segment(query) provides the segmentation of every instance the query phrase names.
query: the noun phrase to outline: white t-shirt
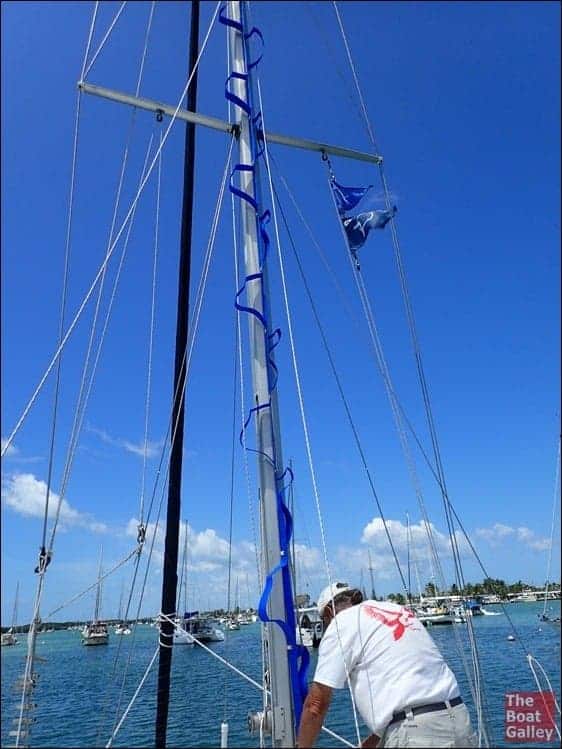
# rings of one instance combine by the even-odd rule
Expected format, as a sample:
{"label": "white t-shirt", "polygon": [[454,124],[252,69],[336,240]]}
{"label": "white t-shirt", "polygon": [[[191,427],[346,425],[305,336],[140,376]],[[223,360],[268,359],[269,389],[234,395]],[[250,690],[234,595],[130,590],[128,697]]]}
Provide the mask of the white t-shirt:
{"label": "white t-shirt", "polygon": [[355,704],[363,719],[372,732],[381,736],[392,717],[393,713],[410,707],[453,699],[460,694],[455,676],[449,668],[432,639],[423,626],[407,608],[386,601],[382,602],[369,600],[340,612],[329,625],[320,643],[317,666],[314,681],[339,690],[345,686],[349,675]]}

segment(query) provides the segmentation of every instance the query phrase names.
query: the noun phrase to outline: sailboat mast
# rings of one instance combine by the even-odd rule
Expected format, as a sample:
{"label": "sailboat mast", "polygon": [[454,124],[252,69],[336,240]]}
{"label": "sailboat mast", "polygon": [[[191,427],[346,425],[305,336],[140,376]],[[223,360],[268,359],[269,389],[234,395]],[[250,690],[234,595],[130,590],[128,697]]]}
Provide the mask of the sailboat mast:
{"label": "sailboat mast", "polygon": [[17,619],[18,600],[19,590],[19,580],[16,585],[14,604],[11,627],[11,632],[14,633],[15,631]]}
{"label": "sailboat mast", "polygon": [[120,624],[122,621],[122,606],[123,602],[124,584],[123,579],[121,582],[120,598],[119,601],[118,620]]}
{"label": "sailboat mast", "polygon": [[[271,388],[269,378],[267,336],[273,331],[267,330],[255,314],[248,314],[252,379],[252,391],[254,398],[257,444],[259,481],[261,496],[261,518],[262,560],[265,576],[278,566],[283,554],[290,553],[281,549],[278,510],[278,478],[283,470],[275,388]],[[269,682],[266,686],[270,691],[270,711],[273,747],[293,747],[295,743],[295,717],[288,657],[287,641],[280,626],[266,622],[266,633]],[[269,298],[266,270],[260,263],[256,210],[247,200],[241,200],[242,225],[246,278],[253,278],[246,286],[246,306],[269,319],[265,299]],[[234,77],[232,81],[234,94],[245,103],[250,100],[252,70],[247,68],[242,3],[238,0],[229,0],[228,5],[228,16],[235,25],[229,25],[230,45],[230,67]],[[239,124],[239,163],[251,168],[255,159],[252,149],[249,117],[242,107],[235,105],[233,109],[234,116]],[[268,605],[268,618],[286,621],[285,591],[282,574],[274,575]],[[252,198],[256,197],[253,169],[240,171],[239,189]]]}
{"label": "sailboat mast", "polygon": [[100,550],[100,555],[98,573],[98,582],[96,591],[96,595],[94,615],[93,619],[94,623],[98,621],[99,617],[100,604],[101,594],[101,577],[102,573],[103,551],[103,545]]}
{"label": "sailboat mast", "polygon": [[[172,620],[176,612],[177,571],[180,519],[184,416],[186,369],[186,351],[187,347],[191,258],[195,145],[195,125],[189,122],[186,127],[184,162],[184,174],[177,315],[174,385],[174,394],[172,410],[172,443],[171,447],[163,576],[161,612]],[[169,618],[163,618],[160,631],[160,639],[155,742],[157,747],[165,747],[166,743],[174,624]],[[199,0],[191,0],[191,16],[188,73],[193,75],[187,94],[187,108],[192,111],[196,110],[197,88],[197,72],[196,65],[199,43]]]}
{"label": "sailboat mast", "polygon": [[[183,591],[184,591],[183,603],[184,605],[184,616],[187,611],[187,570],[188,548],[188,524],[186,519],[185,526],[184,551],[184,567],[182,572],[184,585]],[[181,590],[180,592],[180,601],[181,599]]]}
{"label": "sailboat mast", "polygon": [[411,535],[410,526],[409,515],[410,514],[406,513],[407,525],[407,589],[408,601],[410,604],[412,599],[411,592],[411,566],[410,557]]}
{"label": "sailboat mast", "polygon": [[376,595],[374,582],[374,578],[372,562],[370,549],[368,550],[369,564],[369,568],[371,584],[371,598],[376,601]]}

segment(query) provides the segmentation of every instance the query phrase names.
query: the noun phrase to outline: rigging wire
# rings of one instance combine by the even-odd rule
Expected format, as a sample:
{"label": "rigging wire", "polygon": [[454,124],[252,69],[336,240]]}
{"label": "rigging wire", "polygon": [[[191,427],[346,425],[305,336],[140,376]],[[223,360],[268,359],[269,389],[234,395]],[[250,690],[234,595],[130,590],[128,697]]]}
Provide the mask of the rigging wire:
{"label": "rigging wire", "polygon": [[[309,468],[318,517],[326,573],[330,585],[332,585],[332,579],[326,541],[326,533],[321,509],[319,491],[316,476],[304,403],[304,399],[297,360],[293,330],[280,238],[275,198],[276,194],[273,185],[268,150],[264,112],[259,76],[256,75],[257,90],[259,105],[263,123],[264,153],[269,190],[271,201],[278,259],[281,277],[285,310],[293,368],[305,443]],[[348,671],[347,663],[344,657],[344,662],[347,683],[352,704],[354,722],[358,743],[362,742],[360,732],[355,701]],[[343,649],[338,622],[335,617],[336,627],[341,652],[343,657]]]}
{"label": "rigging wire", "polygon": [[360,439],[342,383],[317,310],[298,252],[276,189],[273,188],[278,207],[288,236],[302,281],[325,349],[336,385],[350,425],[369,484],[385,529],[387,539],[393,555],[395,564],[400,577],[403,589],[407,592],[407,585],[394,544],[390,535],[379,498],[366,460],[366,456]]}
{"label": "rigging wire", "polygon": [[[183,398],[187,385],[192,355],[199,327],[199,321],[218,227],[220,212],[222,206],[234,141],[234,135],[232,135],[229,146],[208,242],[201,275],[196,295],[193,317],[190,327],[191,333],[188,346],[183,355],[182,367],[187,366],[186,375],[182,391],[174,394],[174,403],[178,398]],[[156,527],[153,536],[136,615],[138,619],[146,585],[150,563],[152,556],[169,470],[169,460],[168,460],[165,473],[165,477],[159,504]],[[174,441],[178,423],[177,420],[172,424],[173,407],[172,407],[164,446],[161,453],[160,462],[146,520],[147,526],[150,518],[159,478],[167,448],[166,449],[167,438],[171,431],[170,447]],[[121,702],[127,674],[131,660],[134,643],[135,630],[134,629],[128,660],[123,676],[121,692],[117,706],[115,721],[116,721]],[[131,590],[127,610],[131,602],[133,591]]]}
{"label": "rigging wire", "polygon": [[[61,363],[60,358],[57,366],[53,407],[46,491],[38,571],[39,575],[33,608],[33,615],[28,639],[22,690],[16,733],[15,746],[19,747],[22,736],[22,728],[26,701],[31,692],[36,643],[37,628],[45,573],[49,562],[45,547],[48,521],[49,503],[53,469],[56,427],[60,389]],[[63,335],[67,296],[71,246],[71,234],[74,203],[81,108],[81,90],[77,94],[71,168],[71,174],[65,245],[65,254],[59,328],[59,346]],[[98,7],[96,1],[88,35],[82,69],[84,69],[91,44]],[[9,447],[9,439],[0,453],[5,454]]]}
{"label": "rigging wire", "polygon": [[[14,437],[38,395],[47,377],[62,351],[84,308],[107,265],[112,254],[128,222],[136,208],[141,195],[173,125],[205,48],[220,6],[220,2],[217,4],[206,35],[197,59],[178,104],[164,135],[161,139],[160,145],[143,180],[119,230],[112,244],[108,249],[106,257],[63,340],[59,343],[59,347],[53,359],[9,438],[3,446],[2,455],[6,452]],[[25,700],[27,695],[27,684],[32,682],[29,675],[32,671],[35,639],[32,631],[32,636],[29,640],[28,654],[24,679],[16,744],[19,745]],[[39,606],[43,588],[46,565],[37,569],[40,575],[34,608],[34,620],[38,617]],[[60,497],[58,511],[60,513]],[[54,533],[52,539],[54,543]]]}
{"label": "rigging wire", "polygon": [[[345,303],[345,296],[337,279],[327,261],[323,252],[297,202],[272,154],[271,158],[298,214],[309,234],[316,249],[322,261],[327,268],[335,283],[342,298]],[[434,469],[401,405],[395,392],[387,370],[382,369],[381,373],[390,392],[394,395],[390,401],[395,403],[399,409],[401,414],[413,435],[438,484],[439,480]],[[382,344],[378,343],[378,335],[372,314],[370,320],[367,311],[367,323],[370,331],[373,348],[380,358],[381,355],[384,363],[384,356],[382,352]],[[459,652],[461,656],[470,688],[476,702],[475,690],[458,633],[455,629],[455,635]],[[442,587],[445,587],[445,580],[441,565],[435,549],[434,556]],[[433,539],[430,520],[426,517],[425,526],[430,544]],[[349,313],[352,320],[358,327],[358,321],[353,314]],[[397,423],[397,428],[400,434],[400,425]],[[377,357],[377,363],[380,367],[381,363]],[[426,507],[422,506],[422,513]],[[365,307],[365,300],[362,301]]]}
{"label": "rigging wire", "polygon": [[[63,277],[63,287],[61,301],[59,331],[58,337],[59,345],[63,337],[65,312],[66,308],[70,262],[71,240],[77,160],[79,128],[82,96],[82,91],[78,88],[76,104],[75,125],[72,155],[68,216],[67,220]],[[45,554],[49,504],[52,478],[56,429],[60,383],[62,356],[57,363],[50,444],[46,488],[45,508],[44,513],[42,530],[41,553]],[[94,8],[88,36],[82,68],[82,78],[91,45],[99,3],[96,1]]]}
{"label": "rigging wire", "polygon": [[[555,710],[560,717],[561,711],[560,706],[556,698],[556,695],[549,678],[539,661],[530,654],[527,654],[527,661],[543,701],[544,706],[550,720],[560,740],[561,736],[561,733],[556,721],[556,720],[551,711],[546,698],[546,694],[551,694]],[[548,687],[548,692],[545,692],[541,687],[540,681],[535,669],[534,665],[535,663],[543,675]]]}
{"label": "rigging wire", "polygon": [[317,32],[320,39],[324,45],[331,59],[334,68],[343,84],[343,90],[348,102],[355,111],[360,120],[362,115],[356,101],[349,90],[349,83],[339,62],[335,51],[331,45],[326,29],[321,18],[321,14],[315,12],[314,6],[312,2],[307,1],[304,5],[309,14],[312,21],[312,28]]}
{"label": "rigging wire", "polygon": [[[114,281],[113,287],[95,357],[89,377],[89,381],[86,385],[89,362],[92,350],[95,330],[104,281],[103,277],[100,285],[94,318],[87,352],[83,368],[78,399],[63,473],[62,483],[49,542],[48,554],[52,554],[54,543],[62,506],[66,493],[87,407],[95,379],[97,368],[101,355],[122,271],[136,214],[136,209],[132,214],[125,239],[119,264]],[[152,146],[153,135],[151,136],[146,154],[141,181],[146,168]]]}
{"label": "rigging wire", "polygon": [[[357,319],[350,310],[345,295],[336,275],[329,264],[326,257],[296,199],[274,156],[270,152],[270,159],[274,165],[292,203],[298,215],[307,231],[320,258],[336,286],[342,302],[353,322],[358,325]],[[386,380],[394,402],[398,408],[401,416],[415,441],[417,446],[437,484],[441,488],[440,479],[435,468],[425,450],[394,389],[392,382],[388,376]],[[449,500],[452,512],[466,541],[469,545],[485,577],[491,579],[488,571],[483,564],[451,500]],[[524,652],[526,655],[528,651],[523,643],[525,639],[516,626],[503,601],[501,605],[504,613],[507,617],[518,642],[523,644]],[[445,580],[438,555],[436,555],[436,564],[441,583],[445,587]],[[468,680],[472,683],[471,677],[465,666]],[[493,590],[497,592],[496,588],[492,586]],[[375,341],[372,345],[375,349]],[[430,526],[430,520],[426,520]]]}
{"label": "rigging wire", "polygon": [[[238,327],[237,323],[238,315],[234,315],[234,347],[233,388],[232,401],[233,405],[232,412],[231,445],[230,484],[229,509],[229,533],[228,542],[229,546],[228,557],[227,590],[227,605],[226,609],[229,616],[231,615],[231,591],[232,569],[232,548],[235,472],[236,423],[237,419],[236,408],[238,385],[238,366],[237,362],[238,342]],[[224,698],[223,721],[226,722],[228,715],[228,673],[225,672],[224,687],[223,685]],[[227,625],[225,648],[226,654],[228,654],[229,638]]]}
{"label": "rigging wire", "polygon": [[545,596],[544,600],[543,617],[546,613],[548,594],[548,590],[550,578],[551,565],[553,544],[554,540],[554,533],[556,521],[556,510],[558,495],[558,487],[560,472],[561,450],[561,440],[559,437],[558,444],[558,451],[557,455],[553,503],[551,528],[549,549],[547,567],[547,572],[545,586]]}
{"label": "rigging wire", "polygon": [[145,176],[140,186],[106,255],[78,309],[63,339],[60,343],[48,366],[10,434],[2,446],[0,457],[5,455],[35,402],[46,380],[63,350],[97,285],[117,245],[151,175],[160,153],[167,140],[173,125],[177,118],[180,109],[206,46],[215,20],[221,4],[221,0],[218,1],[216,6],[195,65],[188,79],[185,87],[163,136],[162,141],[153,158]]}
{"label": "rigging wire", "polygon": [[[102,49],[105,45],[115,26],[124,9],[127,4],[127,0],[125,0],[121,5],[107,31],[92,58],[86,69],[84,62],[83,73],[82,71],[81,81],[84,81],[86,76],[87,76],[95,62]],[[96,10],[98,4],[96,2]]]}
{"label": "rigging wire", "polygon": [[[58,522],[60,510],[70,476],[71,469],[89,399],[109,322],[136,214],[135,205],[128,228],[106,315],[104,326],[98,344],[97,352],[90,376],[90,381],[85,394],[84,390],[97,321],[105,280],[105,269],[101,278],[89,342],[85,359],[74,421],[63,476],[63,480],[49,546],[52,548]],[[123,154],[108,243],[109,248],[114,234],[128,160],[136,124],[137,108],[133,106],[129,123],[129,127]],[[147,52],[154,11],[154,2],[152,2],[146,30],[143,49],[138,72],[135,95],[139,96]],[[140,183],[144,177],[152,144],[153,136],[151,136],[142,171]],[[156,231],[158,230],[160,181],[158,181],[157,190]],[[158,179],[161,175],[161,149],[158,161]],[[160,145],[162,142],[162,135],[160,131]]]}
{"label": "rigging wire", "polygon": [[[446,520],[448,528],[456,578],[460,589],[464,589],[465,583],[460,555],[447,489],[434,420],[421,355],[412,308],[406,281],[395,222],[394,218],[390,223],[393,245],[408,322],[425,410],[438,474],[441,480],[442,496]],[[475,682],[477,686],[477,702],[479,741],[482,737],[489,744],[488,731],[482,719],[480,699],[482,691],[480,657],[471,619],[467,617],[466,622],[473,660]],[[336,1],[333,0],[333,6],[336,14],[364,117],[365,124],[374,149],[378,150],[373,130],[368,115],[352,56]],[[382,162],[379,162],[379,169],[387,210],[391,210],[390,195]]]}
{"label": "rigging wire", "polygon": [[[157,277],[157,269],[159,245],[159,225],[161,190],[161,183],[162,161],[160,157],[158,166],[157,183],[156,211],[154,237],[154,250],[152,280],[151,309],[150,321],[149,348],[147,367],[147,378],[145,404],[144,442],[143,457],[143,463],[141,477],[141,487],[139,509],[139,530],[144,526],[144,507],[146,475],[148,444],[149,422],[151,399],[152,371],[153,345],[154,341]],[[162,131],[160,131],[160,141],[162,137]]]}
{"label": "rigging wire", "polygon": [[78,600],[94,588],[106,578],[113,574],[118,569],[122,566],[138,552],[138,547],[135,547],[129,554],[98,578],[97,577],[96,581],[80,592],[56,607],[46,615],[46,620],[50,619],[61,610]]}
{"label": "rigging wire", "polygon": [[[79,127],[80,120],[82,92],[78,90],[77,98],[74,139],[72,158],[69,205],[66,233],[63,279],[58,340],[60,345],[64,331],[64,322],[67,300],[71,250],[71,234],[73,214],[77,159]],[[45,503],[41,539],[41,553],[45,559],[48,518],[53,469],[56,429],[60,388],[62,357],[58,358],[56,371],[54,400],[53,404],[49,453]]]}
{"label": "rigging wire", "polygon": [[109,740],[105,746],[107,747],[111,747],[113,741],[125,720],[149,674],[152,667],[159,653],[159,648],[157,648],[143,675],[140,682],[124,712],[119,722],[113,731]]}
{"label": "rigging wire", "polygon": [[[230,669],[239,676],[258,689],[264,691],[268,691],[258,682],[229,662],[199,640],[195,639],[194,643],[225,666]],[[345,745],[351,747],[355,746],[342,737],[324,726],[323,725],[322,730]],[[169,621],[177,628],[176,623],[168,616],[161,612],[159,616]],[[125,713],[119,727],[121,726],[126,716]],[[110,741],[114,739],[117,732],[116,730]],[[106,746],[110,746],[109,742]]]}
{"label": "rigging wire", "polygon": [[80,75],[80,79],[83,80],[85,71],[93,37],[97,15],[99,8],[99,0],[96,0],[93,11],[90,26],[82,67]]}

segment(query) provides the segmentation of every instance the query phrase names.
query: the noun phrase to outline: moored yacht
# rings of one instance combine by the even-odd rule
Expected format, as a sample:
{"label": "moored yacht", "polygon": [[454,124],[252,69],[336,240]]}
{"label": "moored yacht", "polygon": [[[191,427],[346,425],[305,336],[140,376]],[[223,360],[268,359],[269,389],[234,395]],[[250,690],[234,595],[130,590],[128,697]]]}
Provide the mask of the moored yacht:
{"label": "moored yacht", "polygon": [[81,634],[83,636],[81,641],[83,645],[88,646],[107,645],[109,640],[109,633],[107,623],[100,621],[99,617],[101,605],[101,590],[102,562],[103,550],[100,550],[100,556],[99,569],[94,614],[92,622],[85,624]]}

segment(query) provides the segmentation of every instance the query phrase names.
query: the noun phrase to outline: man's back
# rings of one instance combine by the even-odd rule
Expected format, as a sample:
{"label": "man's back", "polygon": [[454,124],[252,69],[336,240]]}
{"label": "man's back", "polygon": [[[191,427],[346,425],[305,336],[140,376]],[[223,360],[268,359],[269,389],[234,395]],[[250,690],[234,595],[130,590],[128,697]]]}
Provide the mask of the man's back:
{"label": "man's back", "polygon": [[347,674],[350,677],[355,703],[365,722],[373,732],[381,735],[395,713],[407,707],[454,699],[459,693],[457,682],[432,639],[419,621],[407,608],[388,602],[369,600],[340,612],[329,625],[320,644],[318,664],[314,681],[335,688],[345,687]]}

